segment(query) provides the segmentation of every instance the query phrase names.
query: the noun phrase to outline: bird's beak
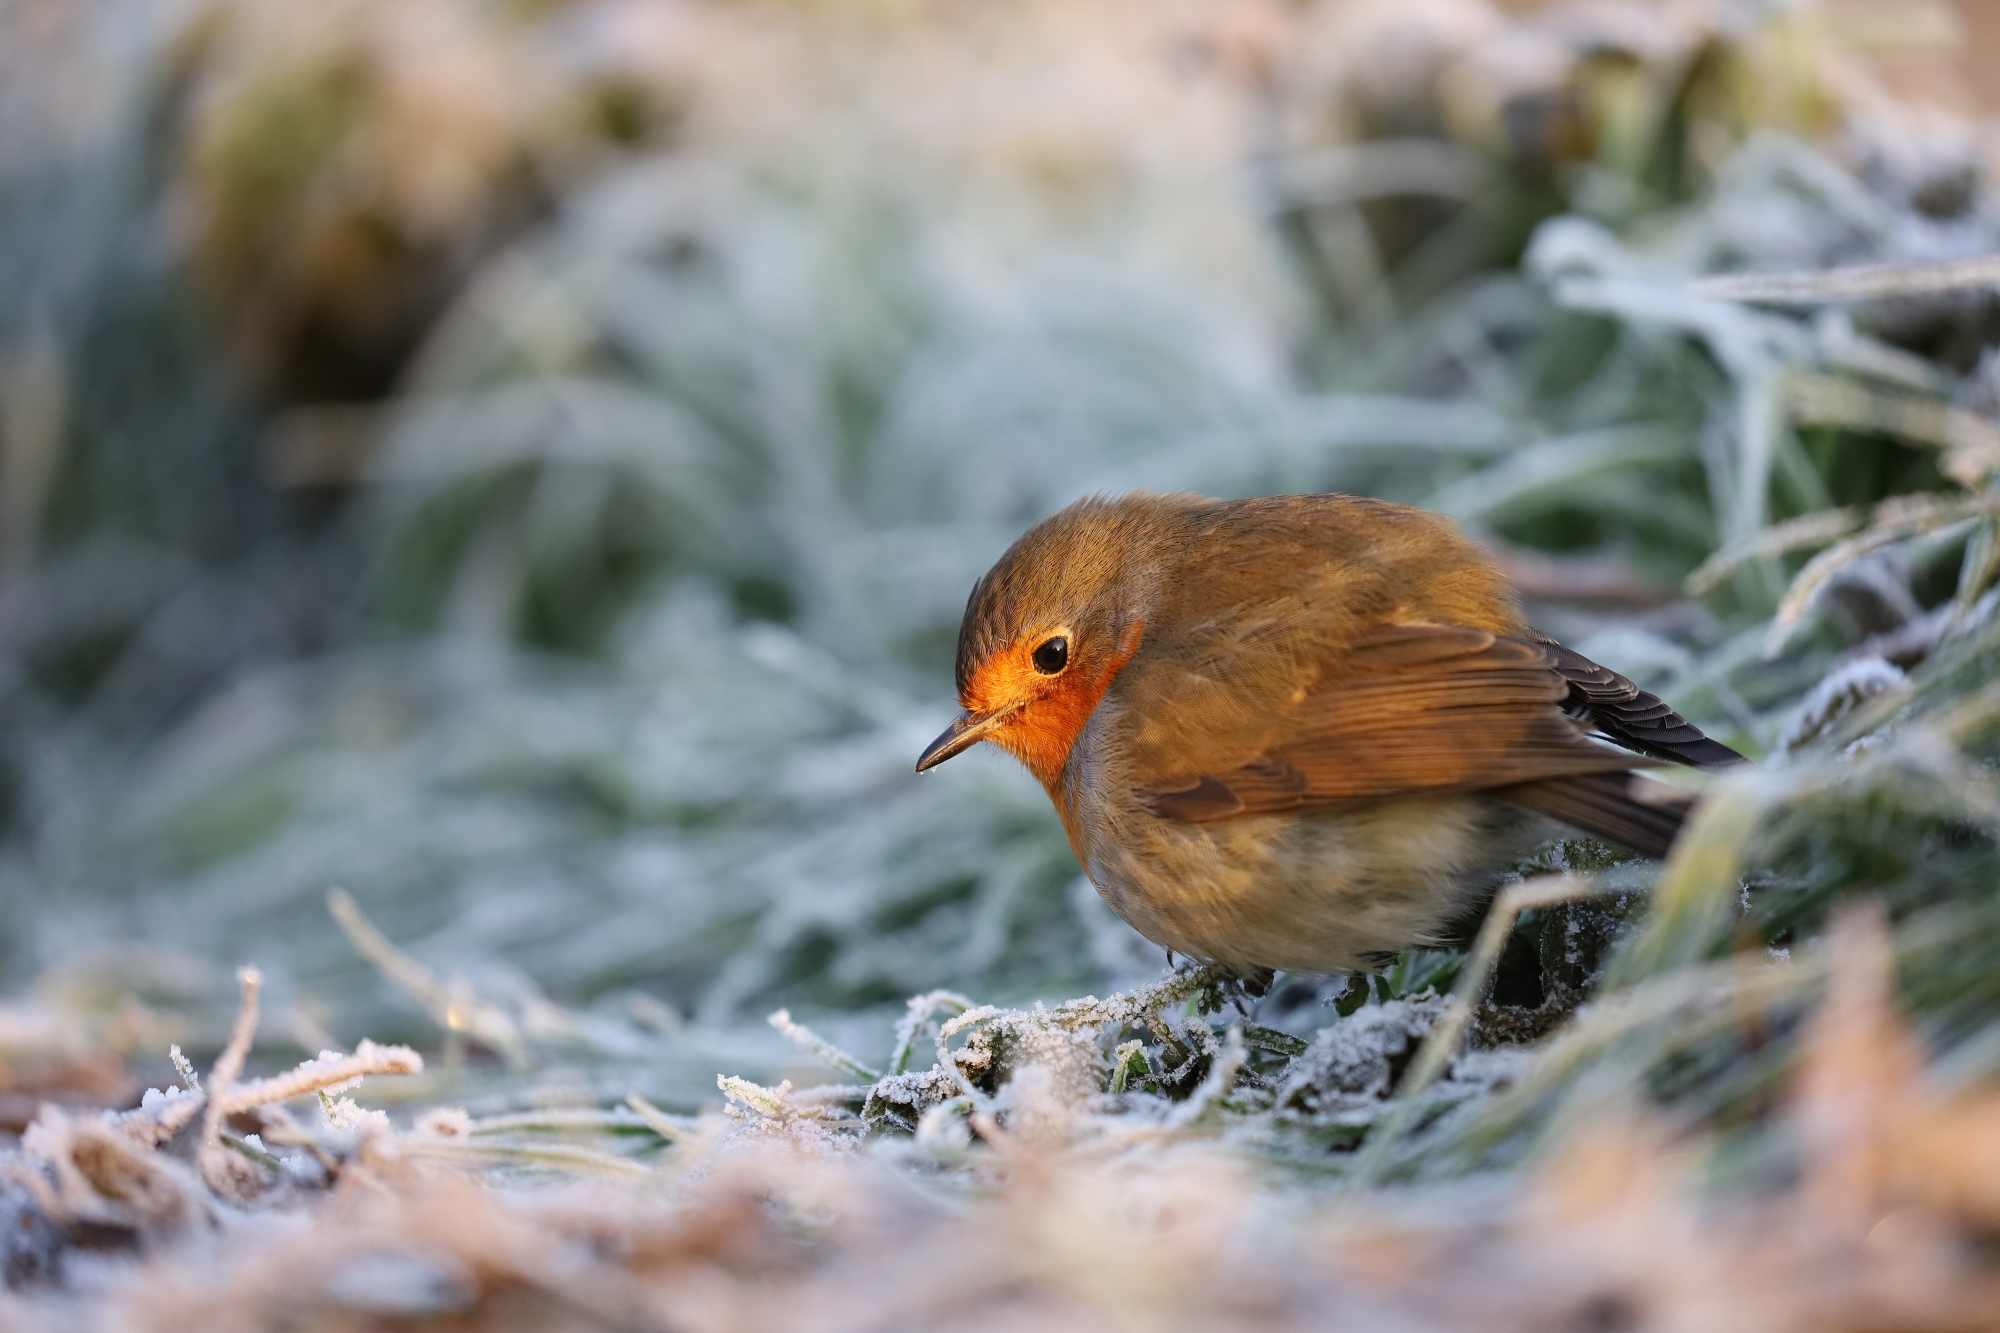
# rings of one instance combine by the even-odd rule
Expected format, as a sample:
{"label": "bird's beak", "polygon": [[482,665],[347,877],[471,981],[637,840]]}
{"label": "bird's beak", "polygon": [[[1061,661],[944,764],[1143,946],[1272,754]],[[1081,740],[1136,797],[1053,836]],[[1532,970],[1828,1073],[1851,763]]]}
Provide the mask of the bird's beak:
{"label": "bird's beak", "polygon": [[1010,707],[986,713],[964,712],[924,750],[916,765],[916,772],[922,773],[951,758],[982,740],[1014,712]]}

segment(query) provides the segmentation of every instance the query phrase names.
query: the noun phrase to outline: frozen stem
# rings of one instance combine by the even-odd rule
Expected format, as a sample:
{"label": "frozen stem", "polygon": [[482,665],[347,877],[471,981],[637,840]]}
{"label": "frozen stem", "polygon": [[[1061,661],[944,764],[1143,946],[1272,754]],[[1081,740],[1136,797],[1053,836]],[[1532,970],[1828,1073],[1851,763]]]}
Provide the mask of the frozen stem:
{"label": "frozen stem", "polygon": [[792,1019],[787,1009],[780,1009],[769,1015],[767,1021],[786,1038],[834,1068],[872,1083],[880,1080],[883,1075]]}
{"label": "frozen stem", "polygon": [[255,967],[245,966],[238,974],[241,997],[239,1010],[226,1045],[211,1069],[208,1082],[207,1102],[202,1129],[201,1151],[204,1164],[209,1149],[216,1144],[227,1115],[230,1095],[250,1050],[258,1022],[261,974]]}

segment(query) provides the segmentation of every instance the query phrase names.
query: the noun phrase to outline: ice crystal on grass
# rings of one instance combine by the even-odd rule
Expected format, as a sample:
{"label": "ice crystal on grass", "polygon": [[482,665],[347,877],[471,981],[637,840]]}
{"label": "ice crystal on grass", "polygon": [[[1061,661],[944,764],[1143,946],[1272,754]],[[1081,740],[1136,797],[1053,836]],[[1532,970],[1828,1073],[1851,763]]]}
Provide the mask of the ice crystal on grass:
{"label": "ice crystal on grass", "polygon": [[[1817,960],[1830,988],[1811,1012],[1801,1065],[1778,1106],[1792,1167],[1769,1187],[1697,1201],[1693,1192],[1714,1148],[1610,1091],[1591,1094],[1517,1194],[1420,1193],[1344,1206],[1244,1170],[1241,1151],[1260,1146],[1250,1053],[1237,1022],[1216,1039],[1208,1069],[1181,1100],[1148,1093],[1139,1105],[1069,1084],[1047,1062],[1019,1064],[950,1134],[805,1134],[804,1090],[729,1082],[742,1110],[735,1127],[688,1134],[650,1169],[626,1161],[621,1179],[582,1180],[617,1160],[542,1148],[535,1160],[565,1185],[506,1189],[507,1159],[435,1153],[434,1141],[478,1136],[462,1113],[384,1135],[375,1151],[333,1161],[349,1191],[300,1190],[203,1242],[196,1235],[236,1205],[162,1145],[140,1145],[107,1123],[48,1117],[7,1171],[0,1202],[26,1222],[6,1235],[10,1279],[57,1275],[80,1226],[130,1229],[146,1246],[134,1264],[100,1271],[61,1308],[0,1297],[0,1312],[34,1333],[88,1324],[152,1333],[202,1323],[261,1328],[346,1319],[454,1318],[472,1327],[768,1327],[830,1331],[862,1322],[952,1323],[970,1329],[1095,1326],[1312,1328],[1344,1310],[1436,1328],[1563,1327],[1613,1311],[1689,1328],[1755,1308],[1779,1327],[1975,1326],[1992,1293],[1978,1266],[1946,1260],[2000,1216],[2000,1161],[1988,1149],[2000,1125],[1992,1090],[1939,1086],[1894,999],[1892,939],[1880,913],[1844,913]],[[1351,1098],[1383,1095],[1395,1057],[1438,1018],[1434,998],[1373,1004],[1317,1035],[1279,1082]],[[1046,1055],[1102,1021],[1142,1024],[1207,979],[1182,973],[1130,994],[1055,1011],[989,1011],[981,1021],[1017,1034],[1009,1049]],[[1526,1073],[1564,1055],[1514,1056]],[[1459,1056],[1458,1079],[1488,1056]]]}
{"label": "ice crystal on grass", "polygon": [[1444,997],[1432,993],[1419,998],[1393,1000],[1365,1007],[1319,1031],[1305,1053],[1292,1062],[1278,1091],[1279,1103],[1316,1117],[1358,1112],[1372,1118],[1392,1090],[1395,1078],[1414,1055],[1419,1041],[1431,1031],[1444,1008]]}
{"label": "ice crystal on grass", "polygon": [[1777,741],[1779,750],[1791,752],[1825,735],[1857,707],[1872,698],[1907,686],[1908,677],[1902,670],[1878,657],[1864,655],[1845,664],[1827,675],[1800,701]]}

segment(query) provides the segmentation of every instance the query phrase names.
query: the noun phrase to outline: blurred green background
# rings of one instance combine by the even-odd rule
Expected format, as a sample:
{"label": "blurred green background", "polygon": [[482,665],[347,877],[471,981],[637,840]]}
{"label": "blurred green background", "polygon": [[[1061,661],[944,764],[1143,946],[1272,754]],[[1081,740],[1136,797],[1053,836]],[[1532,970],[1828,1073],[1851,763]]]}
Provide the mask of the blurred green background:
{"label": "blurred green background", "polygon": [[[1977,79],[1984,8],[1907,4],[767,0],[10,0],[0,18],[0,993],[30,994],[136,1051],[219,1040],[237,962],[266,970],[270,1051],[470,1032],[472,1059],[648,1062],[686,1050],[691,1090],[779,1043],[757,1020],[781,1003],[866,1051],[905,995],[942,986],[1005,1002],[1125,985],[1163,962],[1083,884],[1041,791],[997,756],[916,779],[912,760],[952,711],[949,652],[970,583],[1027,524],[1095,489],[1350,490],[1443,509],[1498,549],[1543,629],[1634,677],[1749,754],[1786,754],[1986,620],[1997,565],[1988,479],[2000,461],[2000,307],[1990,286],[1873,301],[1715,299],[1700,276],[1988,255],[2000,234]],[[338,887],[417,970],[391,986],[327,911]],[[1780,602],[1811,550],[1859,533],[1806,592]],[[1845,864],[1798,883],[1879,886],[1903,872]],[[1848,507],[1918,496],[1887,518]]]}

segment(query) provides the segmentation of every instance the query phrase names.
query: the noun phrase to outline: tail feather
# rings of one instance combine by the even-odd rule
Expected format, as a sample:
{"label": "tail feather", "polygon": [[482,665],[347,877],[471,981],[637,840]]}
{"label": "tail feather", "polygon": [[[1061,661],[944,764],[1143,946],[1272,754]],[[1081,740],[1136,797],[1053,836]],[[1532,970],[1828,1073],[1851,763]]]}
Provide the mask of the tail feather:
{"label": "tail feather", "polygon": [[1666,858],[1696,798],[1636,774],[1613,772],[1550,779],[1494,789],[1491,794],[1514,805],[1554,819],[1592,835],[1625,845],[1641,855]]}

